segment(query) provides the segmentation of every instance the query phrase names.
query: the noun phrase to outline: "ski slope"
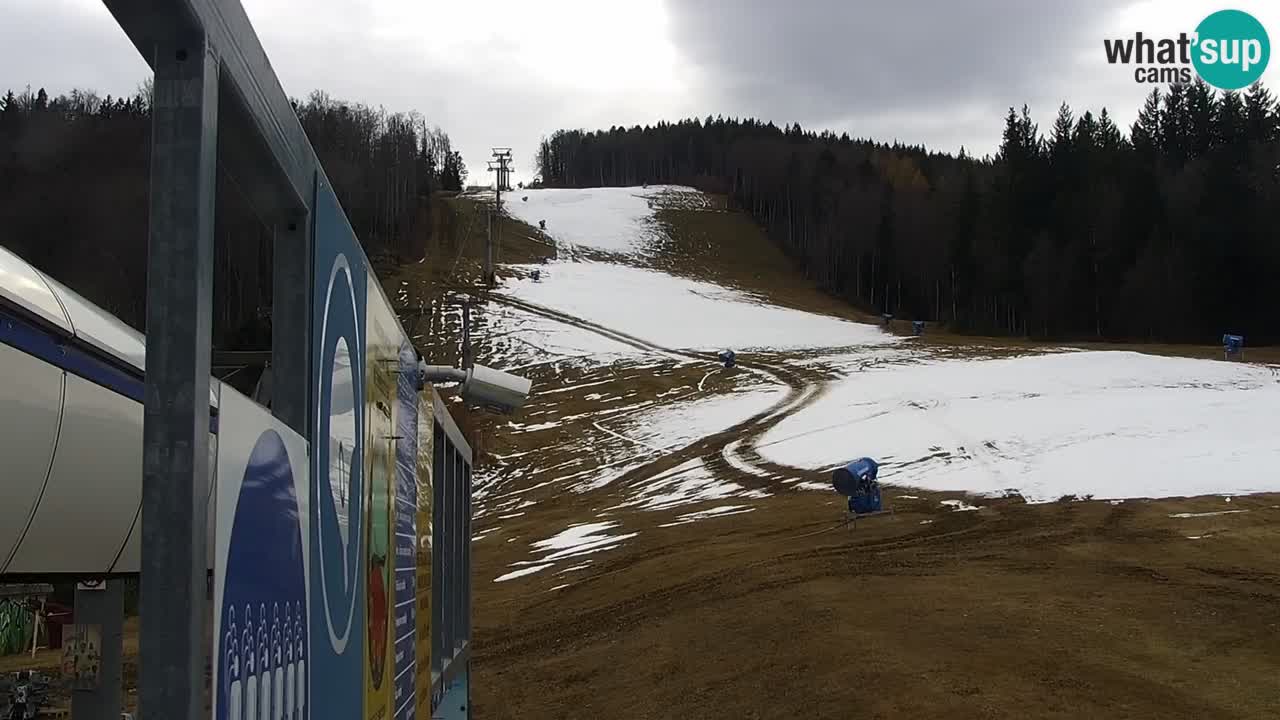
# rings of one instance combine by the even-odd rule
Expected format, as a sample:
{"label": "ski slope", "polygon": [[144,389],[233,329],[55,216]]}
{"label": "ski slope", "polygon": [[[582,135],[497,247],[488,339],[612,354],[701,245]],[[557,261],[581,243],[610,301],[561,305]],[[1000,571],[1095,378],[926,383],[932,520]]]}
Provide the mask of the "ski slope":
{"label": "ski slope", "polygon": [[[881,460],[883,483],[980,494],[1016,493],[1035,503],[1073,495],[1112,499],[1250,493],[1280,489],[1280,374],[1270,367],[1119,352],[1055,351],[1025,357],[949,359],[934,356],[926,345],[889,336],[876,327],[769,305],[734,289],[626,265],[626,258],[649,252],[658,228],[648,201],[657,193],[690,190],[654,187],[571,190],[529,190],[506,202],[506,211],[531,225],[546,219],[548,232],[563,247],[588,247],[614,254],[619,262],[570,260],[523,268],[502,290],[515,298],[566,313],[670,349],[786,350],[792,367],[822,370],[837,379],[814,391],[817,399],[781,416],[753,445],[767,461],[802,469],[828,469],[865,454]],[[706,404],[652,410],[615,429],[643,453],[660,452],[687,438],[727,428],[761,410],[761,394],[747,393]],[[663,505],[682,496],[705,499],[733,497],[732,489],[697,463],[686,463],[681,473],[653,478],[657,485],[636,497],[635,505]],[[641,350],[579,338],[580,357],[611,358]],[[607,476],[589,484],[596,488],[608,482]]]}
{"label": "ski slope", "polygon": [[[507,284],[504,292],[523,300],[556,309],[666,347],[686,349],[791,349],[887,344],[897,340],[873,326],[766,304],[744,293],[722,286],[613,262],[567,260],[543,265],[518,266],[522,277]],[[586,247],[628,257],[648,253],[658,229],[649,200],[664,192],[698,196],[692,189],[666,186],[642,188],[548,189],[522,191],[527,200],[505,198],[504,210],[531,226],[547,220],[547,231],[571,258],[573,247]],[[539,280],[533,280],[532,271],[539,270]]]}

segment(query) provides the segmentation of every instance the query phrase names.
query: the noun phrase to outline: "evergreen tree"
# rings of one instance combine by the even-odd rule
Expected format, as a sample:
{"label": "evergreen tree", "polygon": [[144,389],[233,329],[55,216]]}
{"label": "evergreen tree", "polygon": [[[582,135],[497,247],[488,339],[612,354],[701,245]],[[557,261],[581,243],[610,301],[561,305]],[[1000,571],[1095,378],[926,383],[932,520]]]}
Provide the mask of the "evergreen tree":
{"label": "evergreen tree", "polygon": [[1060,107],[1052,129],[1049,141],[1049,149],[1050,161],[1056,173],[1070,172],[1069,168],[1075,142],[1075,122],[1069,106],[1064,102]]}
{"label": "evergreen tree", "polygon": [[1131,142],[1135,150],[1144,158],[1154,158],[1155,154],[1161,151],[1165,145],[1161,125],[1161,94],[1158,88],[1153,88],[1151,92],[1146,99],[1144,105],[1131,129]]}
{"label": "evergreen tree", "polygon": [[1187,91],[1185,113],[1188,122],[1187,126],[1188,142],[1187,150],[1189,159],[1207,155],[1210,149],[1218,144],[1216,120],[1217,104],[1211,88],[1198,76]]}
{"label": "evergreen tree", "polygon": [[1161,139],[1162,143],[1161,148],[1163,154],[1173,167],[1180,167],[1186,161],[1189,151],[1189,121],[1187,117],[1186,86],[1176,83],[1170,86],[1164,97],[1164,105],[1160,114]]}
{"label": "evergreen tree", "polygon": [[1248,90],[1245,96],[1245,126],[1248,142],[1258,144],[1267,143],[1280,139],[1280,117],[1277,113],[1277,103],[1268,89],[1256,82]]}

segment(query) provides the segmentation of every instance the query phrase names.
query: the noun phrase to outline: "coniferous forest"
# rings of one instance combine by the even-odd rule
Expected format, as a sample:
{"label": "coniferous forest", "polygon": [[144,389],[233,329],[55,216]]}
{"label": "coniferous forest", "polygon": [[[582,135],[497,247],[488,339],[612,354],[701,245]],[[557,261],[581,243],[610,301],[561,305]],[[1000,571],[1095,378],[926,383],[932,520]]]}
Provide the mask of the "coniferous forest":
{"label": "coniferous forest", "polygon": [[[133,97],[103,97],[80,89],[51,99],[45,91],[7,92],[0,100],[0,243],[140,330],[144,324],[150,134],[150,93],[144,85]],[[422,258],[430,226],[428,195],[435,190],[461,190],[467,172],[448,135],[415,113],[392,113],[360,104],[336,101],[317,91],[293,106],[369,256],[386,256],[402,262]],[[215,277],[215,336],[238,344],[266,342],[263,308],[271,307],[271,232],[255,215],[237,185],[220,170],[217,185]]]}
{"label": "coniferous forest", "polygon": [[572,187],[677,183],[728,194],[731,205],[750,214],[810,278],[824,289],[872,312],[944,323],[962,332],[1054,338],[1214,343],[1226,332],[1245,334],[1248,344],[1280,343],[1280,115],[1273,95],[1258,84],[1241,93],[1218,93],[1200,81],[1152,91],[1127,133],[1104,110],[1077,114],[1064,104],[1046,131],[1025,108],[1009,111],[995,157],[941,154],[917,146],[882,143],[755,120],[714,118],[592,132],[561,129],[542,142],[536,158],[543,185]]}

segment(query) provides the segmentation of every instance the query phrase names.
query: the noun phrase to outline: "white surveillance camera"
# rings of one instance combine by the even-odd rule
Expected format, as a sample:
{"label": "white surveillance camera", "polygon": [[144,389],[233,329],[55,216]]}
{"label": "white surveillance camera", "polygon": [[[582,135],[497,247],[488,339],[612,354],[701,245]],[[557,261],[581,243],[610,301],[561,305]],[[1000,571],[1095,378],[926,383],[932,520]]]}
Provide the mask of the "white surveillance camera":
{"label": "white surveillance camera", "polygon": [[428,383],[441,382],[455,382],[461,384],[461,396],[467,402],[489,408],[504,413],[510,413],[523,406],[531,390],[532,382],[528,379],[477,364],[468,370],[444,366],[427,365],[424,361],[419,361],[417,375],[422,388]]}
{"label": "white surveillance camera", "polygon": [[463,399],[468,402],[494,409],[500,412],[509,413],[523,406],[529,395],[532,384],[531,380],[505,372],[475,364],[467,373],[467,379],[462,383],[461,391]]}

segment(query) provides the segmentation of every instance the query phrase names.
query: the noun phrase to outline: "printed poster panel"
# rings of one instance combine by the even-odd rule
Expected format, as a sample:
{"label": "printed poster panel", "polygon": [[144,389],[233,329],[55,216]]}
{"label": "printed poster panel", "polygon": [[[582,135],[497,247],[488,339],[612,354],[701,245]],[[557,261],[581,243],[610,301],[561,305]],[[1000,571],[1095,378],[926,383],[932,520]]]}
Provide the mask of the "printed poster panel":
{"label": "printed poster panel", "polygon": [[417,517],[415,527],[417,536],[416,547],[416,680],[417,716],[425,720],[431,716],[431,677],[432,561],[433,493],[432,460],[434,413],[432,398],[435,392],[429,388],[418,397],[416,457],[416,486]]}
{"label": "printed poster panel", "polygon": [[364,508],[365,504],[365,338],[367,274],[365,257],[332,191],[318,183],[315,205],[315,224],[312,376],[314,380],[314,445],[312,455],[310,561],[310,637],[311,707],[324,707],[324,717],[359,718],[363,711],[363,663],[365,640]]}
{"label": "printed poster panel", "polygon": [[392,687],[394,679],[392,609],[394,559],[392,555],[392,489],[395,476],[396,414],[398,403],[399,353],[402,335],[398,321],[383,297],[377,290],[376,279],[370,274],[367,283],[368,288],[366,327],[367,346],[365,361],[367,383],[365,404],[366,444],[367,509],[365,518],[367,635],[366,644],[364,716],[366,720],[392,720]]}
{"label": "printed poster panel", "polygon": [[410,342],[401,341],[397,383],[394,515],[394,602],[393,606],[394,666],[393,702],[396,720],[414,720],[417,716],[415,699],[417,651],[415,614],[417,571],[416,533],[417,513],[417,425],[418,405],[417,356]]}
{"label": "printed poster panel", "polygon": [[308,671],[312,656],[307,617],[310,564],[307,548],[310,519],[308,451],[306,441],[252,401],[228,387],[221,393],[217,473],[214,600],[213,717],[217,720],[255,720],[261,718],[304,720],[310,716]]}

